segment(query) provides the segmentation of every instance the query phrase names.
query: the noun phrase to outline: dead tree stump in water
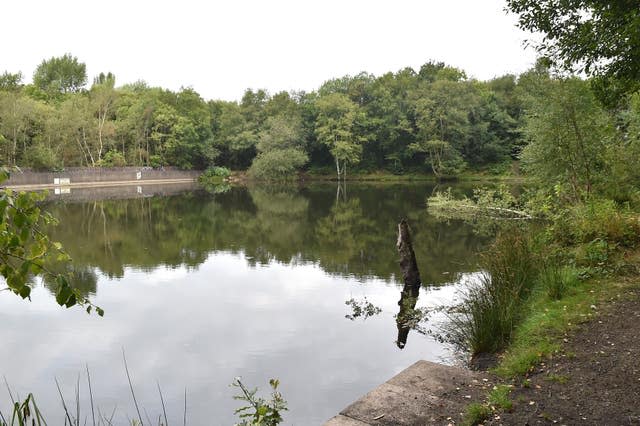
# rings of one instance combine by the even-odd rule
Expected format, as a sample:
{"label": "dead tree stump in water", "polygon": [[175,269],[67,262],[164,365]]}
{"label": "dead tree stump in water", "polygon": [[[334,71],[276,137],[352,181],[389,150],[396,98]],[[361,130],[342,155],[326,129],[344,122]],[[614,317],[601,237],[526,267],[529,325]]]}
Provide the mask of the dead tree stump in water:
{"label": "dead tree stump in water", "polygon": [[412,246],[412,242],[410,233],[410,229],[406,219],[402,219],[398,226],[398,234],[397,247],[400,257],[400,264],[405,286],[417,287],[419,289],[421,282],[420,274],[418,268],[414,251]]}
{"label": "dead tree stump in water", "polygon": [[396,342],[397,346],[401,349],[405,346],[410,328],[407,323],[415,308],[421,284],[421,280],[419,270],[417,264],[410,234],[410,229],[406,219],[402,219],[398,226],[398,234],[397,247],[400,257],[400,266],[403,276],[404,284],[400,299],[398,303],[400,309],[396,319],[398,330],[398,338]]}

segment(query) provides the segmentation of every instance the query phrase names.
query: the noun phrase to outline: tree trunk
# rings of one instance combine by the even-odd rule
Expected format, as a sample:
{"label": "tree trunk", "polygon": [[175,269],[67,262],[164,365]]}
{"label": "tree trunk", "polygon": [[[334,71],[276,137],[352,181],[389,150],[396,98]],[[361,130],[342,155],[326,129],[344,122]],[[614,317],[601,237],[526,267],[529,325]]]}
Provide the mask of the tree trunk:
{"label": "tree trunk", "polygon": [[400,257],[400,266],[403,276],[405,286],[420,287],[421,283],[421,280],[412,244],[410,233],[410,229],[406,219],[402,219],[398,226],[398,234],[397,247]]}

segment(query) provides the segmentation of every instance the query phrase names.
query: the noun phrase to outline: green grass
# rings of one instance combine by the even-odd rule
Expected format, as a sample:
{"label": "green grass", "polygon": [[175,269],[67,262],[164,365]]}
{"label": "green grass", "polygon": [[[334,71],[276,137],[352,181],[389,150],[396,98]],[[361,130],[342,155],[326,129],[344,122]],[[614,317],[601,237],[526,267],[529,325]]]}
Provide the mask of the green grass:
{"label": "green grass", "polygon": [[561,384],[566,384],[569,380],[569,376],[565,375],[549,374],[545,379],[546,381],[553,382]]}
{"label": "green grass", "polygon": [[498,385],[491,391],[488,398],[488,402],[490,406],[503,411],[508,411],[513,408],[513,404],[509,397],[512,387],[508,385]]}
{"label": "green grass", "polygon": [[502,377],[514,379],[525,375],[529,372],[539,363],[553,354],[560,351],[563,337],[575,325],[592,319],[594,315],[593,305],[598,306],[605,300],[618,292],[623,284],[617,282],[611,278],[604,279],[600,278],[578,283],[570,288],[564,298],[557,300],[550,300],[545,291],[539,291],[531,298],[528,308],[528,313],[523,321],[516,327],[511,344],[503,356],[500,363],[493,371]]}
{"label": "green grass", "polygon": [[511,341],[514,328],[524,317],[524,308],[535,284],[538,273],[536,259],[532,249],[532,242],[528,234],[518,229],[513,229],[499,235],[491,247],[482,257],[482,266],[485,271],[479,285],[469,288],[464,297],[459,311],[450,316],[451,322],[447,330],[455,342],[470,349],[473,355],[485,352],[494,353],[505,348]]}
{"label": "green grass", "polygon": [[466,410],[462,424],[464,426],[474,426],[480,424],[489,418],[492,414],[491,410],[487,405],[478,403],[472,403],[467,406]]}

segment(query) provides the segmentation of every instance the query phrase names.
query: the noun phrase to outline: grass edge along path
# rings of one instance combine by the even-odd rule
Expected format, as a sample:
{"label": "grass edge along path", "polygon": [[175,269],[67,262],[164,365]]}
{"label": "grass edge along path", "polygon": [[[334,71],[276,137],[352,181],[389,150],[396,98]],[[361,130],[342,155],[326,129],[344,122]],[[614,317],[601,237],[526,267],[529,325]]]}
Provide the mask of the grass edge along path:
{"label": "grass edge along path", "polygon": [[[550,300],[543,290],[537,290],[526,305],[527,311],[524,319],[515,329],[511,343],[507,349],[500,355],[498,365],[491,370],[503,384],[496,385],[482,401],[475,401],[469,404],[465,414],[464,425],[476,425],[485,423],[500,424],[500,414],[513,408],[509,393],[518,387],[528,388],[531,384],[528,377],[540,366],[559,354],[571,358],[574,354],[564,351],[564,346],[572,332],[580,325],[589,326],[589,322],[596,320],[602,313],[612,309],[613,302],[625,297],[631,290],[640,288],[640,278],[637,273],[632,274],[595,277],[581,282],[568,290],[565,296],[559,300]],[[554,380],[563,383],[571,378],[550,376],[547,380]],[[640,253],[636,252],[634,262],[637,266]]]}

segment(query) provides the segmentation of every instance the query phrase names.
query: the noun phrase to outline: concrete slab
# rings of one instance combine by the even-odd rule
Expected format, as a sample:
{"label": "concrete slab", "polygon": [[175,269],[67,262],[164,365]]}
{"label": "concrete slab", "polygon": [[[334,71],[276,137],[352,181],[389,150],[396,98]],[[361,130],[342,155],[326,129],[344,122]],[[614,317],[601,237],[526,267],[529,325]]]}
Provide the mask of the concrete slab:
{"label": "concrete slab", "polygon": [[365,395],[347,407],[325,424],[330,426],[373,425],[382,426],[401,425],[418,425],[447,424],[450,414],[463,412],[466,405],[464,398],[460,395],[470,388],[483,385],[482,374],[460,368],[442,365],[426,361],[418,361],[385,383]]}

